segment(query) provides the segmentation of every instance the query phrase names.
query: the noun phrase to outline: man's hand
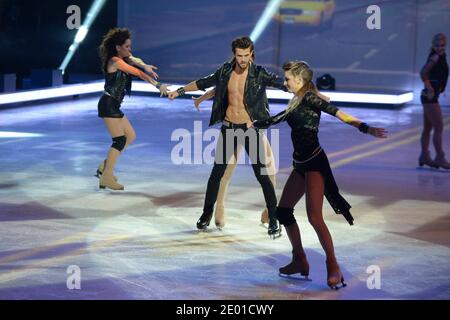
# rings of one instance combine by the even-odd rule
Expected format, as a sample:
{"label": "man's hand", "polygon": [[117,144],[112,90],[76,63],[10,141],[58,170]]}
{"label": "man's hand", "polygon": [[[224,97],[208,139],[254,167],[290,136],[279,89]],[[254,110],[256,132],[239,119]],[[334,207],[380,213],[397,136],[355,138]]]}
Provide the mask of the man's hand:
{"label": "man's hand", "polygon": [[173,100],[179,96],[178,92],[176,91],[170,91],[172,92],[168,92],[168,98],[171,100]]}

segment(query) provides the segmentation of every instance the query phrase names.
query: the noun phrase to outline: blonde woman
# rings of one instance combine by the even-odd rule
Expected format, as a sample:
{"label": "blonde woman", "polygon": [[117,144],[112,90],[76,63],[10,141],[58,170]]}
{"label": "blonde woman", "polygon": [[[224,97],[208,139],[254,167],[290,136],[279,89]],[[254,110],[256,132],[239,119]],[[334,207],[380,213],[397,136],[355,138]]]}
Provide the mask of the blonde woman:
{"label": "blonde woman", "polygon": [[336,259],[331,235],[324,221],[322,211],[324,195],[337,214],[342,214],[351,226],[354,222],[349,210],[351,207],[341,195],[332,173],[327,157],[318,140],[318,134],[321,112],[325,112],[336,117],[344,122],[357,128],[362,132],[370,134],[378,138],[386,138],[386,131],[381,128],[371,127],[350,115],[343,112],[331,104],[320,94],[312,81],[313,77],[313,72],[307,63],[302,61],[292,61],[283,65],[285,76],[284,84],[294,95],[286,110],[267,120],[253,122],[253,126],[257,128],[265,128],[285,120],[292,129],[291,136],[294,148],[293,161],[293,169],[287,181],[277,208],[276,214],[280,224],[284,224],[288,236],[292,246],[293,261],[279,270],[280,275],[290,275],[299,273],[306,278],[309,274],[309,265],[302,244],[298,225],[293,214],[295,205],[305,195],[308,220],[314,229],[326,254],[327,285],[336,290],[341,286],[346,286],[343,275]]}
{"label": "blonde woman", "polygon": [[[423,129],[421,137],[421,154],[419,158],[419,166],[425,165],[436,168],[450,169],[450,163],[446,160],[443,145],[443,120],[441,108],[439,101],[439,94],[445,91],[449,73],[449,68],[447,63],[445,50],[447,43],[447,39],[444,34],[440,33],[434,36],[432,42],[432,46],[426,63],[420,73],[425,88],[422,90],[421,99],[424,111],[423,116]],[[430,155],[429,147],[431,132],[433,129],[433,142],[436,152],[436,158],[433,160]]]}

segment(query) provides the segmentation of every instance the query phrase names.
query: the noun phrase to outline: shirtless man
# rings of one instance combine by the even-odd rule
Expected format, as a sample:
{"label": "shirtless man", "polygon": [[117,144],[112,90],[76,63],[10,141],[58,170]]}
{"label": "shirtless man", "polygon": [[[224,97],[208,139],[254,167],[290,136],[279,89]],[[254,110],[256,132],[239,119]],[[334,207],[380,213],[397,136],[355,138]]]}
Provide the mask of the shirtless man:
{"label": "shirtless man", "polygon": [[[215,87],[215,94],[209,126],[222,122],[221,135],[219,142],[219,148],[216,148],[216,159],[208,182],[203,212],[197,223],[197,229],[206,229],[212,217],[219,190],[221,180],[226,170],[230,157],[226,149],[231,145],[236,151],[237,145],[235,137],[240,133],[236,130],[244,131],[247,138],[253,133],[257,140],[245,139],[244,145],[247,153],[251,157],[253,170],[256,177],[262,188],[269,215],[269,235],[274,238],[280,235],[280,230],[275,214],[277,201],[273,184],[268,175],[264,173],[265,161],[261,161],[258,148],[263,145],[260,141],[259,133],[252,126],[252,121],[266,119],[270,116],[268,110],[268,103],[265,90],[267,86],[270,86],[286,90],[281,79],[277,75],[270,73],[260,66],[251,63],[254,59],[254,44],[248,36],[235,39],[232,43],[233,61],[225,63],[211,75],[193,82],[168,94],[169,99],[174,99],[188,91],[204,90],[210,87]],[[257,152],[250,152],[251,149],[255,151],[255,141]],[[230,135],[234,141],[229,142]],[[255,132],[245,132],[250,130]]]}

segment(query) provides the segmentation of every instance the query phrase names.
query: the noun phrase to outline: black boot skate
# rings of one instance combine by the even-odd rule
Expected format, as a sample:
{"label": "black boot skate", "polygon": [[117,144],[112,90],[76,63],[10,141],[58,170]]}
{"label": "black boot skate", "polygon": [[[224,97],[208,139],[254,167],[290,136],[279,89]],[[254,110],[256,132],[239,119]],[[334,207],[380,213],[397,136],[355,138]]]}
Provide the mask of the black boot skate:
{"label": "black boot skate", "polygon": [[210,223],[211,219],[213,215],[212,211],[211,213],[203,213],[197,222],[197,229],[202,230],[206,230]]}
{"label": "black boot skate", "polygon": [[274,217],[269,218],[269,222],[268,233],[271,238],[274,239],[281,237],[281,225],[278,224],[278,220]]}

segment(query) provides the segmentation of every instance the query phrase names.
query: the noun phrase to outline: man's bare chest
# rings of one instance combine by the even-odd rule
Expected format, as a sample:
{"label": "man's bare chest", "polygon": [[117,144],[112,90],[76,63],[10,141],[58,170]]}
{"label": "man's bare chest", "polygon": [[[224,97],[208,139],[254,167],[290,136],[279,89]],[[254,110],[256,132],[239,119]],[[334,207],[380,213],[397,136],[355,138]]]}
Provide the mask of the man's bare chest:
{"label": "man's bare chest", "polygon": [[246,74],[238,75],[237,74],[233,72],[231,75],[228,85],[228,90],[229,94],[236,94],[243,95],[245,90],[246,78]]}

